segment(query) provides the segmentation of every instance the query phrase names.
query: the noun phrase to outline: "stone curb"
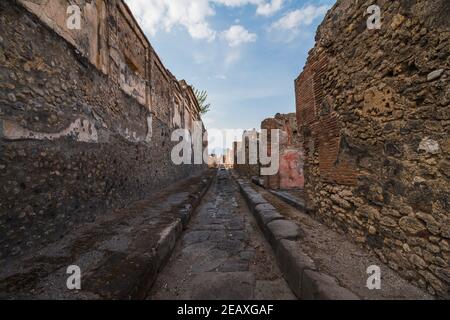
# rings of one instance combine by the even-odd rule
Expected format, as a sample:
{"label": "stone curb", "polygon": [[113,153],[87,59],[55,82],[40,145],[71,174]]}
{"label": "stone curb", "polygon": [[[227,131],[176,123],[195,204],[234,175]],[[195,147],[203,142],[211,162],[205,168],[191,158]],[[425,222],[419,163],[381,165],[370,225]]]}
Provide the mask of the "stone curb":
{"label": "stone curb", "polygon": [[[275,190],[266,190],[268,191],[275,195],[288,204],[300,210],[305,210],[305,203],[300,201],[289,195]],[[258,186],[266,189],[262,182],[261,182],[260,178],[256,177],[252,177],[251,179],[252,183]]]}
{"label": "stone curb", "polygon": [[295,223],[291,221],[287,220],[275,220],[270,222],[266,226],[266,237],[273,248],[275,252],[276,251],[281,240],[286,240],[296,241],[304,238],[304,233],[299,226]]}
{"label": "stone curb", "polygon": [[150,256],[143,260],[147,271],[136,278],[135,284],[130,286],[128,294],[126,291],[120,293],[120,296],[112,295],[109,299],[124,299],[141,300],[146,299],[158,275],[168,262],[177,243],[189,221],[193,213],[210,187],[216,175],[207,175],[206,178],[202,179],[203,185],[200,190],[189,195],[189,200],[178,211],[180,217],[170,224],[160,233],[160,237],[150,255]]}
{"label": "stone curb", "polygon": [[339,285],[336,279],[328,275],[319,272],[306,269],[303,273],[302,277],[301,290],[301,295],[303,300],[360,300],[360,298],[349,290]]}
{"label": "stone curb", "polygon": [[254,176],[255,177],[251,177],[253,178],[251,179],[253,183],[261,187],[264,187],[264,184],[262,180],[261,179],[261,178]]}
{"label": "stone curb", "polygon": [[[198,193],[190,195],[192,199],[193,197],[193,201],[187,204],[182,208],[178,211],[182,224],[184,230],[192,217],[192,214],[198,206],[205,195],[209,189],[215,177],[215,175],[212,176],[204,179],[203,180],[206,184],[204,188]],[[204,180],[209,180],[207,181]]]}
{"label": "stone curb", "polygon": [[[157,266],[158,273],[163,269],[170,257],[175,247],[178,240],[187,226],[194,212],[209,189],[216,175],[212,176],[209,176],[202,181],[206,183],[201,191],[190,195],[193,200],[189,203],[184,205],[184,207],[179,210],[180,219],[176,221],[166,229],[164,231],[160,239],[157,244],[156,249],[158,259]],[[157,274],[153,277],[156,279]],[[152,283],[153,286],[154,279]]]}
{"label": "stone curb", "polygon": [[189,195],[190,200],[181,207],[178,211],[180,217],[162,231],[150,257],[144,260],[147,265],[146,266],[147,271],[139,276],[134,286],[130,286],[130,293],[122,292],[119,297],[113,295],[110,299],[124,299],[124,297],[134,300],[141,300],[146,299],[148,294],[152,288],[157,277],[169,260],[175,247],[185,228],[189,222],[193,213],[210,187],[216,175],[208,175],[202,181],[204,184],[199,191],[196,192]]}
{"label": "stone curb", "polygon": [[160,238],[155,248],[157,260],[156,265],[156,269],[159,273],[169,259],[178,239],[182,233],[183,229],[183,225],[181,220],[177,220],[165,229],[163,231],[160,236]]}
{"label": "stone curb", "polygon": [[271,193],[275,195],[288,204],[299,210],[304,210],[305,208],[305,204],[292,197],[281,192],[276,191],[272,190],[269,190]]}
{"label": "stone curb", "polygon": [[274,250],[278,265],[285,279],[294,293],[299,299],[306,300],[359,300],[359,297],[347,289],[339,285],[335,278],[319,272],[314,261],[298,247],[298,242],[305,235],[299,226],[291,221],[287,220],[269,203],[243,179],[238,176],[235,172],[232,172],[232,176],[239,186],[240,190],[247,202],[266,238]]}
{"label": "stone curb", "polygon": [[286,280],[297,297],[303,297],[302,290],[303,275],[305,270],[317,270],[316,266],[313,260],[299,249],[294,241],[286,240],[281,240],[277,248],[276,253],[276,257],[280,268]]}

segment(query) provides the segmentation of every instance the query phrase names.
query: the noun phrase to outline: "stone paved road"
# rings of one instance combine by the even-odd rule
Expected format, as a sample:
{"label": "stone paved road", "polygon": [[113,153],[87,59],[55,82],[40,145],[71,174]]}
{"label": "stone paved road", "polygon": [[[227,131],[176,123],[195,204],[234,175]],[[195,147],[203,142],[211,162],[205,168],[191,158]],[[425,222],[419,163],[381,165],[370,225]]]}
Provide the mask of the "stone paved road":
{"label": "stone paved road", "polygon": [[236,185],[227,171],[220,171],[174,251],[170,260],[159,276],[148,299],[189,299],[219,300],[254,299],[258,300],[271,299],[296,299],[282,277],[271,249],[265,240]]}

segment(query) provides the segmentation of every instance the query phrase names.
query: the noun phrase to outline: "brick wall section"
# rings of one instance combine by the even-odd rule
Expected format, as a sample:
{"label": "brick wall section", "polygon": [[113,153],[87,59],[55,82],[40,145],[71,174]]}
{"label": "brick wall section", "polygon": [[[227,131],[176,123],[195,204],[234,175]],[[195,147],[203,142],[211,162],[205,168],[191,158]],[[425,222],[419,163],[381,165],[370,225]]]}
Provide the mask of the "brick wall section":
{"label": "brick wall section", "polygon": [[[175,166],[169,157],[174,143],[170,141],[171,133],[176,127],[172,120],[174,100],[179,98],[184,107],[195,110],[196,106],[192,106],[192,90],[175,79],[160,65],[160,61],[154,56],[151,69],[152,77],[148,82],[151,92],[152,107],[141,103],[137,96],[127,93],[122,83],[96,65],[73,44],[21,6],[15,0],[0,1],[0,181],[0,259],[20,255],[40,247],[57,239],[82,223],[94,221],[97,216],[126,205],[131,201],[143,198],[151,192],[189,175],[203,170],[204,166]],[[135,63],[143,65],[145,60],[140,57]],[[135,76],[141,76],[145,69],[139,69]],[[190,114],[190,118],[196,118],[198,114]]]}
{"label": "brick wall section", "polygon": [[279,161],[280,165],[279,171],[276,175],[264,177],[265,188],[274,189],[301,189],[304,187],[303,166],[303,155],[301,142],[299,138],[297,121],[295,112],[290,114],[278,114],[273,118],[265,119],[261,124],[261,129],[267,130],[268,134],[268,152],[271,152],[270,140],[271,130],[280,130],[280,136],[279,151],[280,157]]}
{"label": "brick wall section", "polygon": [[333,228],[345,233],[355,241],[375,252],[381,259],[407,279],[434,294],[449,298],[450,270],[450,199],[450,139],[448,135],[450,115],[450,63],[448,59],[450,40],[449,22],[450,4],[447,0],[377,1],[381,8],[383,25],[381,30],[367,30],[365,11],[374,1],[339,0],[318,29],[315,48],[311,51],[304,70],[295,82],[299,129],[305,151],[305,190],[306,202],[310,212]]}

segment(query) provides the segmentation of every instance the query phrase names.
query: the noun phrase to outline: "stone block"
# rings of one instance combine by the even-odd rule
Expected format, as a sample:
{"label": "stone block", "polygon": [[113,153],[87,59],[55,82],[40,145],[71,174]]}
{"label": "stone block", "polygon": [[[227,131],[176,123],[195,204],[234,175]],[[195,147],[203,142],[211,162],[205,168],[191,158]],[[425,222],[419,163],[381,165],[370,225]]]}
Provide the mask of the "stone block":
{"label": "stone block", "polygon": [[274,210],[264,210],[256,213],[258,220],[259,218],[262,224],[264,230],[265,229],[267,225],[271,222],[275,220],[283,220],[286,218],[285,217],[281,215],[278,211]]}
{"label": "stone block", "polygon": [[276,249],[279,241],[283,239],[295,241],[303,237],[304,237],[304,233],[298,225],[293,222],[285,220],[275,220],[267,224],[267,228],[265,230],[266,235],[270,243],[274,249]]}
{"label": "stone block", "polygon": [[274,208],[271,204],[267,203],[264,203],[256,205],[255,210],[257,211],[274,210],[275,210],[275,206]]}
{"label": "stone block", "polygon": [[301,295],[302,299],[307,300],[360,300],[359,297],[347,289],[343,287],[338,284],[335,278],[329,276],[322,273],[311,270],[304,270],[302,278],[302,284]]}
{"label": "stone block", "polygon": [[181,220],[177,219],[177,220],[163,230],[161,231],[158,242],[156,246],[156,253],[159,267],[161,268],[164,266],[175,246],[178,238],[182,234],[183,226]]}
{"label": "stone block", "polygon": [[250,193],[248,196],[248,198],[251,204],[255,207],[260,204],[266,204],[267,202],[260,194],[256,193]]}
{"label": "stone block", "polygon": [[288,240],[281,240],[277,248],[276,256],[279,267],[290,287],[297,297],[301,299],[302,295],[301,289],[302,289],[303,272],[306,270],[317,270],[313,260],[300,249],[297,242]]}

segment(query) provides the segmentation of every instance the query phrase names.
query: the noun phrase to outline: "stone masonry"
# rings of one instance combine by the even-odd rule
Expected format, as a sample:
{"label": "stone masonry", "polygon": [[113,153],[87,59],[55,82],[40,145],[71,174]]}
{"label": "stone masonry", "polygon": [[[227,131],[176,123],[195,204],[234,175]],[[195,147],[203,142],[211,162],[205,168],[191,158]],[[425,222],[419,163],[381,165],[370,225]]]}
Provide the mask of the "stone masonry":
{"label": "stone masonry", "polygon": [[[277,175],[264,177],[264,183],[266,188],[275,189],[303,189],[304,185],[303,166],[303,154],[301,150],[301,145],[298,133],[298,126],[295,112],[290,114],[278,114],[273,118],[265,119],[261,124],[261,129],[268,130],[268,134],[270,138],[270,130],[276,129],[280,130],[280,137],[279,148],[280,158],[279,163],[280,167]],[[268,144],[268,149],[270,149],[270,144]]]}
{"label": "stone masonry", "polygon": [[[172,148],[171,133],[176,128],[192,129],[194,121],[201,121],[198,104],[191,87],[184,81],[178,81],[163,65],[123,1],[84,1],[24,1],[5,0],[0,3],[0,259],[22,255],[58,239],[78,225],[95,220],[99,213],[123,206],[175,181],[202,170],[206,166],[174,165],[170,157]],[[66,25],[67,7],[76,3],[82,10],[81,30],[69,30]]]}
{"label": "stone masonry", "polygon": [[[450,2],[446,0],[357,1],[352,0],[338,0],[318,30],[315,47],[311,51],[304,70],[295,82],[298,126],[305,154],[305,192],[307,209],[317,218],[372,250],[386,263],[404,277],[432,294],[448,298],[450,285],[450,135],[450,62],[449,58],[450,38]],[[381,7],[382,25],[381,30],[369,30],[366,24],[368,7],[375,3]]]}

